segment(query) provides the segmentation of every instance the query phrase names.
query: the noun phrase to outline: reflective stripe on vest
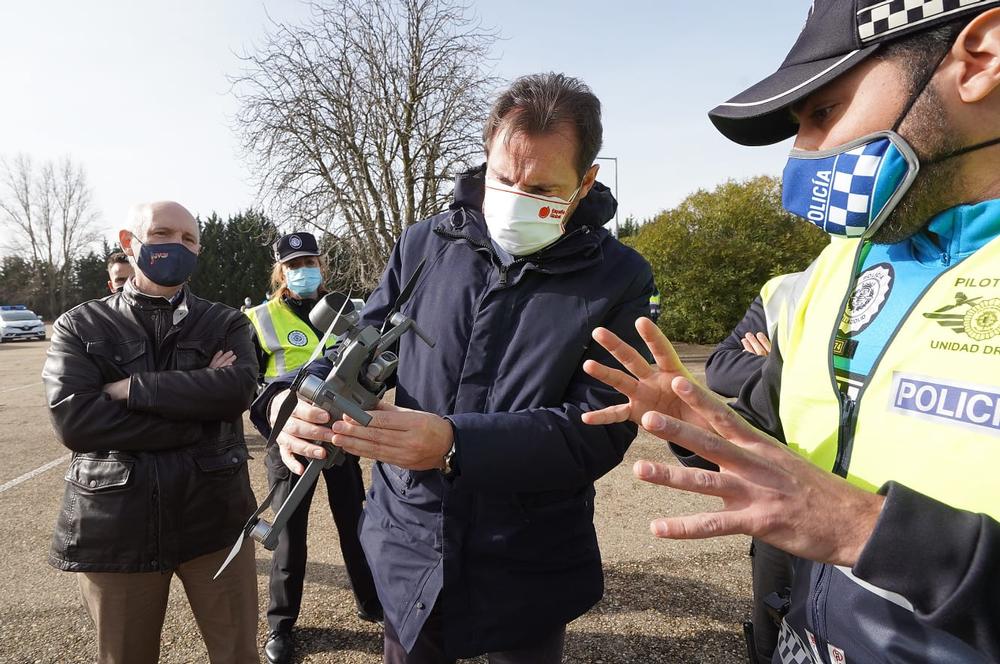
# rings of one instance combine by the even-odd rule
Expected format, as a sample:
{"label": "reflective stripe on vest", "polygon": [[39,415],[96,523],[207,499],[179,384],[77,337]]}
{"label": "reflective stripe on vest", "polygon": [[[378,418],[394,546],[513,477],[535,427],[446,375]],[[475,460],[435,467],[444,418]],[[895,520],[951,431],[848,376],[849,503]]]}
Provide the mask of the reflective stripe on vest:
{"label": "reflective stripe on vest", "polygon": [[[271,382],[282,375],[297,369],[308,360],[319,339],[310,327],[278,297],[245,312],[254,326],[262,349],[268,358],[264,373],[264,382]],[[331,338],[328,342],[328,346],[332,346],[335,340]]]}
{"label": "reflective stripe on vest", "polygon": [[[994,472],[1000,465],[1000,239],[996,239],[940,275],[911,308],[885,349],[856,400],[853,441],[847,453],[847,479],[857,486],[874,491],[891,479],[952,506],[1000,518],[1000,487]],[[779,412],[788,446],[822,468],[832,470],[838,450],[838,437],[846,441],[852,431],[841,432],[841,404],[832,368],[832,347],[851,284],[860,246],[859,241],[837,239],[821,254],[802,290],[802,300],[786,329],[779,329],[783,365]]]}

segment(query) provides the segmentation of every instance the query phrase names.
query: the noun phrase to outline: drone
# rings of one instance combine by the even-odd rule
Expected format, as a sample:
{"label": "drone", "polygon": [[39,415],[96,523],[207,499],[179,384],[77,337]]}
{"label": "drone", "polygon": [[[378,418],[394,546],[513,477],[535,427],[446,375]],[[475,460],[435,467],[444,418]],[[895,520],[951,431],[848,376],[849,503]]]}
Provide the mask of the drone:
{"label": "drone", "polygon": [[[422,261],[401,291],[380,331],[370,325],[360,326],[360,311],[348,295],[336,292],[328,294],[314,306],[309,315],[310,320],[316,328],[326,330],[309,361],[300,366],[289,392],[280,406],[267,443],[268,449],[274,444],[300,399],[325,410],[334,422],[345,415],[367,427],[373,418],[366,411],[374,409],[387,391],[389,381],[395,375],[399,361],[398,355],[392,350],[403,335],[412,330],[427,346],[434,347],[436,343],[417,324],[414,319],[400,312],[400,308],[409,298],[424,266]],[[276,548],[280,534],[306,494],[311,490],[323,469],[343,464],[345,457],[344,451],[328,442],[315,441],[327,450],[325,459],[312,459],[275,515],[273,524],[260,517],[271,503],[278,484],[274,486],[246,523],[229,554],[213,579],[217,579],[239,552],[248,537],[272,551]],[[325,379],[306,372],[306,368],[319,354],[332,334],[338,338],[338,352]]]}

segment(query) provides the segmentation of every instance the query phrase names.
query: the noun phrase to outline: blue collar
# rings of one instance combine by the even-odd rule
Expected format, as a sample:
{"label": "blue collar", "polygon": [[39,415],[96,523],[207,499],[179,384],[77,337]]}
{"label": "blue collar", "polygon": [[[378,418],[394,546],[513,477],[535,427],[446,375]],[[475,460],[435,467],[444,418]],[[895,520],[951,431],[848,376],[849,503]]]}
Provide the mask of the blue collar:
{"label": "blue collar", "polygon": [[935,216],[924,229],[904,242],[911,243],[914,258],[921,263],[931,263],[943,260],[947,263],[972,254],[1000,235],[1000,199],[993,199],[978,204],[957,206],[944,211]]}

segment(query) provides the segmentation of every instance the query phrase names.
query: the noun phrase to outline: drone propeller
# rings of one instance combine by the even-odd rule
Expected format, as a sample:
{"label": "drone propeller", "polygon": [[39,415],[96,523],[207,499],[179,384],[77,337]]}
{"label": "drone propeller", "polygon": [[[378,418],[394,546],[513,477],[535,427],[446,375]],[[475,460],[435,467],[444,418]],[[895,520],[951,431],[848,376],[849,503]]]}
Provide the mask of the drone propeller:
{"label": "drone propeller", "polygon": [[393,315],[399,311],[400,309],[410,298],[425,264],[426,258],[422,258],[417,267],[400,292],[391,310],[385,318],[380,332],[384,332],[386,326],[390,321]]}
{"label": "drone propeller", "polygon": [[275,483],[268,494],[257,509],[249,519],[243,528],[236,542],[222,565],[213,577],[213,580],[217,579],[239,552],[245,540],[256,525],[260,516],[269,506],[279,484]]}

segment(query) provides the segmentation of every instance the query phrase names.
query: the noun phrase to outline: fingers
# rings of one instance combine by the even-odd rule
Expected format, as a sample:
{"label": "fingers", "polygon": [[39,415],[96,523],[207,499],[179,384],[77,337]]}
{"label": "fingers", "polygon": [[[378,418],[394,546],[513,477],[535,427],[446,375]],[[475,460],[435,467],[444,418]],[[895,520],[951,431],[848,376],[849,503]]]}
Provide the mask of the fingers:
{"label": "fingers", "polygon": [[640,460],[634,464],[633,471],[636,477],[644,481],[681,490],[719,497],[731,497],[743,491],[743,481],[731,474],[726,474],[699,469]]}
{"label": "fingers", "polygon": [[336,421],[333,426],[333,444],[340,446],[351,443],[346,439],[350,438],[362,441],[367,441],[382,446],[390,445],[395,446],[400,444],[403,439],[403,430],[398,430],[373,426],[366,427],[359,424],[355,424],[345,421]]}
{"label": "fingers", "polygon": [[642,427],[659,438],[681,445],[693,453],[718,465],[726,471],[744,472],[756,468],[763,462],[723,437],[699,427],[650,410],[642,416]]}
{"label": "fingers", "polygon": [[330,415],[323,409],[308,403],[302,400],[299,400],[293,412],[292,419],[296,418],[303,421],[318,424],[327,424],[330,420]]}
{"label": "fingers", "polygon": [[584,412],[581,417],[582,421],[586,424],[591,425],[600,425],[611,424],[625,421],[629,419],[631,411],[629,404],[622,404],[604,408],[596,411]]}
{"label": "fingers", "polygon": [[[392,405],[390,410],[389,408],[384,409],[380,408],[374,411],[368,413],[372,418],[367,427],[372,428],[385,429],[399,431],[406,431],[420,427],[422,413],[400,409]],[[349,422],[354,424],[358,423],[349,418],[345,418],[345,423]]]}
{"label": "fingers", "polygon": [[284,446],[279,444],[279,451],[282,461],[291,472],[297,475],[301,475],[305,471],[305,466]]}
{"label": "fingers", "polygon": [[745,533],[744,520],[739,512],[727,511],[721,511],[668,518],[657,519],[650,523],[650,530],[656,537],[676,539],[698,539]]}
{"label": "fingers", "polygon": [[747,337],[741,337],[740,342],[745,352],[756,354],[752,346],[746,338]]}
{"label": "fingers", "polygon": [[623,394],[630,397],[634,396],[639,383],[636,379],[620,370],[611,368],[592,360],[588,360],[583,363],[583,368],[586,373],[596,379],[608,385]]}
{"label": "fingers", "polygon": [[755,334],[750,332],[747,332],[742,340],[744,348],[756,355],[761,356],[766,356],[767,352],[761,344]]}
{"label": "fingers", "polygon": [[218,351],[213,355],[208,368],[223,368],[233,365],[236,359],[236,354],[232,351]]}
{"label": "fingers", "polygon": [[605,328],[601,327],[593,330],[592,337],[629,371],[637,378],[642,379],[648,376],[653,372],[647,360],[634,348],[620,339],[617,335]]}
{"label": "fingers", "polygon": [[312,442],[316,440],[325,441],[331,441],[333,437],[332,431],[328,428],[305,421],[293,416],[287,422],[277,438],[277,443],[292,453],[311,458],[325,458],[327,452],[323,447]]}
{"label": "fingers", "polygon": [[767,335],[763,332],[757,332],[756,337],[761,346],[764,350],[765,355],[769,354],[771,350],[771,343]]}
{"label": "fingers", "polygon": [[649,349],[657,366],[663,371],[674,372],[680,372],[687,375],[686,369],[679,359],[674,348],[653,321],[644,317],[638,319],[634,325]]}
{"label": "fingers", "polygon": [[693,410],[708,422],[713,429],[721,436],[730,440],[741,440],[759,433],[719,398],[695,381],[682,377],[675,377],[672,382],[672,387],[675,393]]}

